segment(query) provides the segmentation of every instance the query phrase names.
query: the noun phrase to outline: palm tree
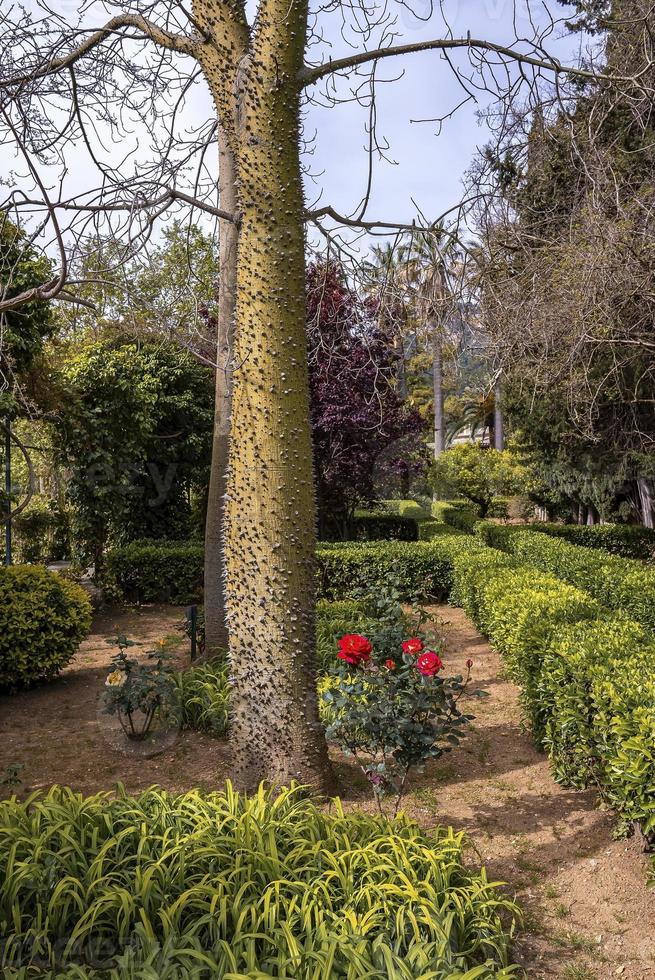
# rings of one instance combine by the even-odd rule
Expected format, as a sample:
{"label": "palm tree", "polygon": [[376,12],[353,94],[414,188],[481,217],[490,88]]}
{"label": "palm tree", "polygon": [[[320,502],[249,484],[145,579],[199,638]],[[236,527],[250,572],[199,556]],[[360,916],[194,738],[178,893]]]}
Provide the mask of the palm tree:
{"label": "palm tree", "polygon": [[442,453],[445,447],[443,378],[443,347],[450,315],[454,309],[455,300],[452,282],[453,267],[457,254],[454,236],[447,232],[443,226],[437,226],[432,232],[413,232],[407,254],[408,280],[416,295],[418,311],[428,329],[432,345],[434,408],[434,454],[436,458]]}

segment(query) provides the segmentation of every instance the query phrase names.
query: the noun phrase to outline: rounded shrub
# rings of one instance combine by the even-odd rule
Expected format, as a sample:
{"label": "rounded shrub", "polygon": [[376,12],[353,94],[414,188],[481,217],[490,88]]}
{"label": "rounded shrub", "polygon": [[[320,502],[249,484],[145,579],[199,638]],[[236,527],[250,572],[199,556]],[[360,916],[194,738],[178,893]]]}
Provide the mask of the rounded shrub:
{"label": "rounded shrub", "polygon": [[26,565],[18,566],[0,567],[0,620],[2,627],[0,634],[0,690],[11,690],[54,677],[72,658],[91,626],[91,604],[88,595],[79,585],[61,578],[44,567]]}

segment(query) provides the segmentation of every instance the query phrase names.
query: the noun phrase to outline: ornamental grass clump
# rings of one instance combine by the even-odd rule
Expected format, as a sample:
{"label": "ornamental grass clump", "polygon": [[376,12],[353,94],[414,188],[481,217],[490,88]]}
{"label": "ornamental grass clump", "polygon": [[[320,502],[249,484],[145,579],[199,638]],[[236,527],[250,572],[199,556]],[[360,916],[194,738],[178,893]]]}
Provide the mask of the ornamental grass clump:
{"label": "ornamental grass clump", "polygon": [[[467,661],[467,675],[443,676],[444,665],[441,656],[442,640],[428,642],[421,634],[407,636],[403,622],[380,619],[378,628],[369,635],[345,634],[340,638],[335,655],[336,669],[333,677],[322,685],[320,693],[327,740],[337,744],[344,753],[353,757],[368,780],[380,811],[383,799],[392,797],[394,814],[398,813],[411,772],[420,771],[430,759],[437,759],[460,742],[473,716],[460,711],[459,703],[470,682],[472,660]],[[484,696],[484,692],[477,690],[474,696]]]}
{"label": "ornamental grass clump", "polygon": [[225,657],[219,656],[177,672],[174,678],[179,698],[181,723],[183,728],[192,729],[217,737],[225,735],[229,725],[229,668]]}
{"label": "ornamental grass clump", "polygon": [[196,790],[175,796],[154,788],[138,796],[100,794],[86,798],[58,786],[18,802],[15,798],[0,802],[0,971],[4,979],[44,975],[120,980],[130,977],[157,980],[276,977],[280,980],[350,980],[390,976],[397,980],[511,977],[516,969],[506,964],[515,906],[485,874],[463,865],[464,836],[446,828],[427,833],[403,816],[395,820],[359,813],[345,814],[337,800],[328,812],[308,799],[299,788],[241,796],[228,783],[224,791],[205,795]]}

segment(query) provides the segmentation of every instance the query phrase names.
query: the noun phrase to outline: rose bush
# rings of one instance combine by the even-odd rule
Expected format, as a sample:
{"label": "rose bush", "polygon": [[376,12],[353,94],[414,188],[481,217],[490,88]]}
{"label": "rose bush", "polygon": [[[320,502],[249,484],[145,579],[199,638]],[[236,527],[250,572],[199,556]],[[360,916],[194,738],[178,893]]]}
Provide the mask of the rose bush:
{"label": "rose bush", "polygon": [[177,723],[177,691],[173,670],[168,664],[170,657],[164,650],[164,641],[160,642],[159,649],[148,652],[146,662],[141,662],[126,655],[126,649],[138,645],[122,634],[106,642],[118,646],[118,652],[112,659],[112,669],[105,679],[104,706],[105,713],[117,716],[122,729],[128,739],[141,742],[150,735],[154,722]]}
{"label": "rose bush", "polygon": [[[380,810],[385,796],[395,798],[394,812],[398,812],[411,771],[420,771],[430,759],[437,759],[459,742],[473,716],[462,711],[458,704],[469,686],[472,663],[467,665],[467,674],[447,677],[442,674],[444,665],[439,652],[442,641],[437,637],[407,636],[404,623],[390,610],[368,635],[345,635],[339,640],[332,680],[321,687],[322,714],[326,725],[326,738],[354,758],[368,779]],[[475,691],[473,696],[483,696],[485,692]]]}

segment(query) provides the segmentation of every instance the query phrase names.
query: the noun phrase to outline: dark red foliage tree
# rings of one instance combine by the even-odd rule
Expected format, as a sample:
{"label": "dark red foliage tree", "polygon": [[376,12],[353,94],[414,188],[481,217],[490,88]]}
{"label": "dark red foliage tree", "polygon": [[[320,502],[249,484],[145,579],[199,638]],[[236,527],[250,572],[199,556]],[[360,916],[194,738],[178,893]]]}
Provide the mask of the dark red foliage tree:
{"label": "dark red foliage tree", "polygon": [[398,393],[399,358],[390,335],[380,330],[376,320],[374,302],[363,300],[350,288],[338,263],[311,264],[308,270],[308,337],[310,356],[311,413],[319,516],[320,537],[347,537],[355,508],[371,505],[388,491],[391,476],[400,488],[416,470],[423,468],[425,457],[422,436],[424,422],[416,411],[407,407]]}

